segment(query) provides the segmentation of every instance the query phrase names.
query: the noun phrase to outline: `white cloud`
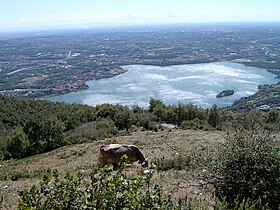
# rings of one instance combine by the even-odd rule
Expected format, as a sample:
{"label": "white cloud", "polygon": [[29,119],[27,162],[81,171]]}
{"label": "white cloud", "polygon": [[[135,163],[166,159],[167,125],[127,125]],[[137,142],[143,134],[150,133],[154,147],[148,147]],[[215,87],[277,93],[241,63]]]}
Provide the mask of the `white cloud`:
{"label": "white cloud", "polygon": [[101,24],[105,23],[110,24],[126,23],[130,24],[137,23],[170,23],[180,21],[188,20],[191,14],[179,14],[171,11],[165,12],[157,11],[159,12],[148,12],[142,13],[138,12],[120,13],[107,13],[109,12],[101,13],[70,13],[54,14],[43,16],[22,17],[18,18],[0,20],[0,28],[16,28],[20,26],[23,27],[51,26],[67,25],[71,26],[75,25],[92,24]]}
{"label": "white cloud", "polygon": [[[135,12],[119,13],[121,12],[113,13],[106,12],[94,13],[70,13],[54,14],[43,16],[35,16],[15,18],[4,19],[0,20],[0,29],[21,27],[22,28],[27,27],[62,26],[78,26],[99,24],[130,24],[153,23],[174,23],[197,22],[204,22],[227,21],[236,21],[249,20],[255,16],[247,12],[226,13],[220,12],[221,13],[216,13],[188,12],[160,11],[156,11],[154,12]],[[260,19],[266,20],[265,17],[266,14],[259,14]]]}

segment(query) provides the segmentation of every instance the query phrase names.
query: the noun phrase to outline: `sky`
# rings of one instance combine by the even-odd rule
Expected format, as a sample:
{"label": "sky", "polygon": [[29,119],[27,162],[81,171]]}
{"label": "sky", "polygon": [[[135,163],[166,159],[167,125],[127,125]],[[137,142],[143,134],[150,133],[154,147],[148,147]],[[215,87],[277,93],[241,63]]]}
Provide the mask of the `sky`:
{"label": "sky", "polygon": [[150,24],[190,23],[227,22],[263,22],[280,21],[280,0],[0,0],[0,31],[19,30],[25,30],[45,28],[89,28],[97,26],[108,26]]}

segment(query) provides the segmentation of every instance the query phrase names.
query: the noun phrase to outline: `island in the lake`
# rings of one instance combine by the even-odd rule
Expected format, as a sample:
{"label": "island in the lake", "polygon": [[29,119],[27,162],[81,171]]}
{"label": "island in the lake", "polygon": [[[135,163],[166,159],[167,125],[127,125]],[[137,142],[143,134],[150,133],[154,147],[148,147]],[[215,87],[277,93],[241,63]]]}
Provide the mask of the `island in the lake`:
{"label": "island in the lake", "polygon": [[224,90],[215,96],[217,97],[215,98],[220,98],[229,96],[234,94],[234,90]]}

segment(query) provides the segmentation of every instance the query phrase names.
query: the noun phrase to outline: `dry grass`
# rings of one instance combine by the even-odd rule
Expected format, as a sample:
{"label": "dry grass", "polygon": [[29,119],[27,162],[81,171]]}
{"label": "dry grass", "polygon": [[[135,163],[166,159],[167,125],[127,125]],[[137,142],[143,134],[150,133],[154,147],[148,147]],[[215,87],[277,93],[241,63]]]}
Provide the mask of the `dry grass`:
{"label": "dry grass", "polygon": [[[0,195],[4,196],[4,200],[2,204],[2,209],[16,209],[17,201],[18,197],[17,192],[38,182],[44,173],[49,173],[52,169],[57,168],[63,175],[67,170],[75,173],[83,171],[87,175],[91,170],[92,164],[96,164],[98,161],[100,145],[114,143],[125,143],[137,145],[145,155],[151,160],[162,157],[166,159],[174,157],[175,153],[185,154],[185,152],[196,149],[215,146],[224,141],[222,133],[217,131],[213,132],[186,130],[175,129],[177,130],[166,130],[158,132],[142,131],[135,132],[128,136],[117,137],[94,142],[64,147],[51,152],[27,158],[20,160],[0,161],[0,176],[4,174],[8,180],[0,181]],[[198,188],[190,185],[196,184],[192,181],[191,170],[169,170],[167,171],[160,171],[155,174],[153,180],[163,182],[163,188],[166,193],[170,193],[175,198],[182,198],[189,194],[200,196],[204,199],[207,197]],[[140,174],[143,170],[136,162],[131,169],[131,173],[135,173]],[[10,181],[11,176],[16,172],[20,174],[25,174],[25,176],[17,181]]]}

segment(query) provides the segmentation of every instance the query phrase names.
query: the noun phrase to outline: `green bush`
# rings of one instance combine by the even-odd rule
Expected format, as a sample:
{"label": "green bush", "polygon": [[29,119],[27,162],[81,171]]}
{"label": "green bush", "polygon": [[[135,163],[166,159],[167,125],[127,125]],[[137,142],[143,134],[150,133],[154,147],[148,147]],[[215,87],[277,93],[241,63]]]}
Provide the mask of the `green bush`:
{"label": "green bush", "polygon": [[157,99],[151,98],[149,104],[149,112],[154,114],[156,117],[157,121],[162,121],[166,118],[165,117],[166,114],[165,114],[167,107],[162,101]]}
{"label": "green bush", "polygon": [[158,170],[166,171],[169,170],[173,169],[176,170],[188,170],[186,169],[190,168],[191,162],[191,158],[188,156],[187,155],[175,154],[173,158],[168,158],[168,159],[163,157],[153,160],[153,162],[156,166]]}
{"label": "green bush", "polygon": [[32,155],[49,151],[60,147],[64,145],[65,145],[64,138],[64,134],[63,132],[65,127],[63,122],[60,121],[56,118],[40,115],[39,115],[32,118],[28,121],[24,127],[24,131],[27,135],[29,139],[30,143],[29,152],[28,150],[28,155]]}
{"label": "green bush", "polygon": [[151,183],[152,174],[150,169],[145,175],[135,178],[128,178],[125,170],[128,165],[127,162],[127,157],[124,156],[118,170],[113,172],[113,166],[109,165],[101,169],[93,167],[91,175],[88,181],[81,175],[75,176],[69,173],[67,173],[63,179],[61,179],[57,170],[53,170],[52,177],[45,176],[41,182],[39,187],[34,186],[19,193],[19,203],[18,207],[20,210],[35,209],[98,209],[102,210],[131,209],[143,210],[148,209],[159,209],[163,210],[172,209],[181,209],[181,207],[177,206],[167,197],[163,195],[161,186],[159,184],[153,185]]}
{"label": "green bush", "polygon": [[107,119],[101,119],[96,122],[96,128],[95,133],[94,135],[96,139],[100,139],[114,136],[115,135],[119,132],[118,131],[113,120]]}
{"label": "green bush", "polygon": [[119,133],[115,125],[114,121],[104,118],[106,119],[98,119],[100,120],[94,122],[86,123],[78,127],[71,131],[68,131],[66,135],[65,140],[66,144],[74,144],[98,140],[115,136]]}
{"label": "green bush", "polygon": [[241,126],[246,129],[251,129],[253,125],[252,120],[251,120],[249,115],[247,113],[239,112],[235,112],[237,113],[233,113],[233,119],[230,120],[232,121],[230,121],[232,125],[232,127],[237,128]]}
{"label": "green bush", "polygon": [[202,113],[200,109],[196,106],[192,104],[183,104],[179,103],[175,110],[177,116],[177,120],[178,122],[182,122],[186,120],[194,120],[196,118],[203,119],[206,117],[202,117],[201,114]]}
{"label": "green bush", "polygon": [[108,118],[112,120],[114,119],[115,115],[118,110],[118,106],[116,105],[107,104],[104,104],[96,106],[96,110],[97,110],[95,114],[95,117],[96,119],[101,118]]}
{"label": "green bush", "polygon": [[220,118],[218,109],[216,105],[213,105],[209,112],[208,122],[211,126],[215,128],[219,125],[220,121]]}
{"label": "green bush", "polygon": [[246,205],[250,205],[259,201],[262,207],[266,206],[271,209],[275,210],[280,208],[280,151],[279,142],[275,142],[273,138],[268,135],[260,129],[257,129],[249,132],[242,129],[240,129],[232,136],[228,138],[228,140],[220,149],[218,157],[213,161],[212,170],[214,174],[214,185],[217,197],[226,200],[230,207],[236,206],[236,202],[240,206],[242,202]]}
{"label": "green bush", "polygon": [[21,158],[25,156],[26,154],[26,152],[30,145],[30,143],[27,135],[26,135],[21,127],[18,127],[8,136],[6,144],[6,150],[11,154],[13,158]]}
{"label": "green bush", "polygon": [[134,114],[130,109],[126,107],[121,107],[123,108],[120,108],[116,114],[115,113],[114,120],[115,124],[118,129],[121,130],[127,129],[127,130],[136,122],[136,118]]}
{"label": "green bush", "polygon": [[270,110],[272,111],[269,111],[266,121],[266,123],[271,123],[278,124],[280,119],[280,115],[279,111],[278,111],[274,109]]}
{"label": "green bush", "polygon": [[137,113],[136,117],[137,119],[137,125],[144,128],[144,129],[149,130],[150,128],[151,121],[152,122],[154,122],[156,117],[151,113],[147,112],[142,112],[144,113]]}
{"label": "green bush", "polygon": [[193,119],[195,120],[187,120],[183,121],[180,127],[183,129],[187,129],[204,130],[211,130],[211,126],[206,122],[198,119],[198,118]]}
{"label": "green bush", "polygon": [[158,132],[160,128],[160,126],[157,122],[151,121],[148,125],[148,130],[149,130],[153,131]]}

